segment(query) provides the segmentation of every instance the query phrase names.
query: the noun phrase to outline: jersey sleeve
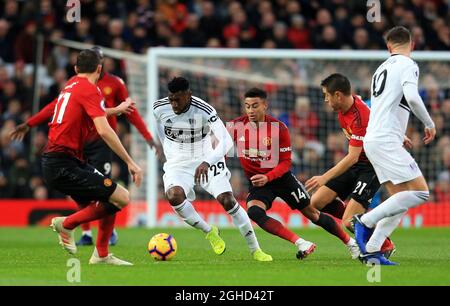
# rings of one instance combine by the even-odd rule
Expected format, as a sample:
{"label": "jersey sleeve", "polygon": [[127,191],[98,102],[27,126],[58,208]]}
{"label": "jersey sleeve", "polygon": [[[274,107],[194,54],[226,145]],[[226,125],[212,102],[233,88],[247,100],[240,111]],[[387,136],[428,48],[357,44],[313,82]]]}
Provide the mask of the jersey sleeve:
{"label": "jersey sleeve", "polygon": [[115,76],[115,77],[117,81],[117,87],[116,104],[117,105],[124,101],[125,101],[125,99],[129,97],[129,94],[125,84],[123,80],[119,77]]}
{"label": "jersey sleeve", "polygon": [[149,132],[143,119],[137,109],[135,111],[131,113],[126,115],[127,120],[136,127],[136,128],[144,138],[147,142],[152,140],[152,136],[150,132]]}
{"label": "jersey sleeve", "polygon": [[419,72],[419,68],[417,64],[413,63],[412,63],[406,67],[401,73],[400,80],[401,78],[401,85],[403,86],[406,84],[413,84],[417,86],[418,88]]}
{"label": "jersey sleeve", "polygon": [[164,128],[162,123],[160,119],[160,115],[158,109],[160,109],[161,108],[156,108],[155,105],[158,102],[156,101],[153,106],[152,111],[153,116],[156,123],[156,130],[160,143],[163,144],[164,142]]}
{"label": "jersey sleeve", "polygon": [[354,123],[352,127],[351,126],[352,132],[352,134],[350,138],[349,143],[350,146],[361,147],[363,146],[363,142],[367,127],[367,121],[365,121],[362,117],[361,121],[362,120],[361,122]]}
{"label": "jersey sleeve", "polygon": [[95,90],[88,90],[84,96],[83,95],[83,100],[81,104],[89,116],[93,119],[97,117],[106,116],[104,99],[100,92],[98,88],[95,88]]}
{"label": "jersey sleeve", "polygon": [[280,177],[290,170],[292,164],[291,153],[292,153],[290,136],[288,128],[282,123],[280,123],[280,130],[279,134],[280,139],[279,144],[279,161],[278,165],[266,174],[269,181],[273,180]]}
{"label": "jersey sleeve", "polygon": [[54,113],[54,110],[58,100],[56,97],[53,101],[48,104],[41,110],[37,113],[31,117],[26,122],[28,126],[33,127],[37,126],[41,124],[49,121],[52,117]]}
{"label": "jersey sleeve", "polygon": [[205,161],[210,165],[217,163],[220,159],[224,158],[228,152],[233,146],[233,141],[224,124],[217,114],[214,109],[211,114],[207,115],[207,123],[210,127],[211,131],[219,141],[219,142],[216,146],[211,153],[206,156]]}

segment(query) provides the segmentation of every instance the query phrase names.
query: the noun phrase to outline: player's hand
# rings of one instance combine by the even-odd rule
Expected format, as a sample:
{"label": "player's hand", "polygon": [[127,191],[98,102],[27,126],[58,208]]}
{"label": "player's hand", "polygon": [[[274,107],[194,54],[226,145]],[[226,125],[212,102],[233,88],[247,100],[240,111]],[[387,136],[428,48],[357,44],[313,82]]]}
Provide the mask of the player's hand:
{"label": "player's hand", "polygon": [[305,187],[306,187],[308,193],[310,193],[316,189],[317,188],[322,186],[326,184],[326,179],[322,176],[313,176],[313,177],[306,181]]}
{"label": "player's hand", "polygon": [[140,187],[143,177],[143,172],[141,168],[134,162],[133,161],[128,164],[128,168],[131,175],[133,181],[137,187]]}
{"label": "player's hand", "polygon": [[15,127],[13,131],[10,134],[11,139],[17,141],[22,141],[24,137],[28,132],[30,129],[30,128],[26,123],[22,123]]}
{"label": "player's hand", "polygon": [[403,146],[408,149],[412,149],[413,145],[411,140],[405,135],[404,137]]}
{"label": "player's hand", "polygon": [[208,173],[210,165],[206,162],[202,162],[196,169],[195,174],[195,183],[198,184],[203,183],[207,183],[208,181]]}
{"label": "player's hand", "polygon": [[425,138],[424,136],[423,140],[426,145],[432,142],[434,139],[436,135],[436,129],[434,128],[425,128]]}
{"label": "player's hand", "polygon": [[136,110],[136,104],[132,99],[128,97],[125,101],[121,103],[115,108],[117,112],[117,116],[121,115],[123,113],[128,115],[129,114],[130,114]]}
{"label": "player's hand", "polygon": [[151,147],[150,148],[154,150],[157,157],[162,161],[162,150],[161,146],[155,143],[153,139],[152,139],[148,141],[147,140],[147,144]]}
{"label": "player's hand", "polygon": [[253,176],[250,179],[253,185],[253,186],[257,187],[261,187],[265,185],[266,185],[269,180],[267,176],[263,174],[257,174]]}

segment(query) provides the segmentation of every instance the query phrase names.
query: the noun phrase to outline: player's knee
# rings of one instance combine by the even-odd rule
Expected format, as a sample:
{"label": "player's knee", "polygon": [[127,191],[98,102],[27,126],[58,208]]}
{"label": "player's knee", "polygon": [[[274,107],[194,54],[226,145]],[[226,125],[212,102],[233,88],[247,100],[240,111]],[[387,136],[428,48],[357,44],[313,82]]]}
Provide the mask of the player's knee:
{"label": "player's knee", "polygon": [[351,220],[350,219],[346,219],[345,221],[344,219],[342,223],[345,228],[351,232],[354,232],[351,222]]}
{"label": "player's knee", "polygon": [[236,206],[237,202],[233,195],[230,193],[223,193],[218,196],[217,199],[221,204],[226,211],[228,211],[232,209]]}
{"label": "player's knee", "polygon": [[183,203],[186,198],[184,191],[181,187],[176,186],[169,189],[166,193],[167,198],[169,202],[172,206],[176,206],[181,204],[182,203]]}
{"label": "player's knee", "polygon": [[118,184],[116,189],[109,199],[109,202],[113,204],[120,209],[124,208],[130,201],[130,195],[127,189],[126,189],[119,185]]}
{"label": "player's knee", "polygon": [[265,210],[262,208],[258,206],[254,205],[249,208],[247,212],[251,220],[258,224],[263,223],[268,217]]}
{"label": "player's knee", "polygon": [[130,196],[129,191],[124,188],[121,192],[119,196],[116,201],[116,205],[117,204],[121,207],[119,208],[124,208],[125,206],[129,204],[130,200]]}
{"label": "player's knee", "polygon": [[302,209],[301,211],[304,216],[313,222],[315,222],[318,220],[320,215],[320,211],[310,205],[309,205]]}

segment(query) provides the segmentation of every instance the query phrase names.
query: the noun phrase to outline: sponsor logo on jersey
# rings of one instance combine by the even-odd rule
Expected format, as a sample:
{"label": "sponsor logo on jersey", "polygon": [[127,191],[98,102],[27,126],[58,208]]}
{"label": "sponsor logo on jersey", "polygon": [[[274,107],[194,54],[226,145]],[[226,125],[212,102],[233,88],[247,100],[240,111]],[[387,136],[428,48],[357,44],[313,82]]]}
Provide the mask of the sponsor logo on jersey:
{"label": "sponsor logo on jersey", "polygon": [[364,140],[364,136],[361,136],[353,135],[352,134],[351,139],[360,140],[358,141],[363,141]]}
{"label": "sponsor logo on jersey", "polygon": [[164,131],[165,135],[169,140],[182,143],[192,143],[200,141],[208,135],[209,131],[209,127],[201,128],[203,127],[197,128],[176,128],[169,126],[164,126]]}
{"label": "sponsor logo on jersey", "polygon": [[268,156],[268,152],[267,151],[259,150],[255,148],[250,148],[247,150],[242,150],[244,156],[255,157],[266,157]]}
{"label": "sponsor logo on jersey", "polygon": [[283,147],[285,148],[280,148],[280,152],[283,153],[283,152],[287,152],[291,151],[291,147]]}

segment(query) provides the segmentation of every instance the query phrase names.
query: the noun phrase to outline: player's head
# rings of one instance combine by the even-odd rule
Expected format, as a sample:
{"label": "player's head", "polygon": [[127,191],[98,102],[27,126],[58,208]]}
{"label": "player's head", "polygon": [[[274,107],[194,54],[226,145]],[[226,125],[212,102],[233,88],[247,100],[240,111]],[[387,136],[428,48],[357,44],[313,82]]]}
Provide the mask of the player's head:
{"label": "player's head", "polygon": [[396,26],[388,31],[385,36],[387,47],[390,53],[396,53],[400,51],[405,51],[409,52],[413,49],[414,45],[414,41],[412,40],[410,31],[406,28],[402,26]]}
{"label": "player's head", "polygon": [[102,48],[98,46],[95,46],[90,49],[91,50],[92,50],[97,53],[101,61],[102,66],[102,70],[101,73],[100,78],[102,77],[104,73],[103,69],[104,59],[104,54]]}
{"label": "player's head", "polygon": [[245,93],[244,98],[244,104],[245,110],[251,122],[259,122],[264,121],[264,117],[266,113],[268,107],[267,98],[267,94],[264,90],[255,87],[250,89]]}
{"label": "player's head", "polygon": [[78,54],[76,63],[75,68],[76,73],[79,74],[93,75],[96,82],[99,77],[102,70],[102,66],[100,57],[99,57],[98,53],[90,49],[87,49],[82,51]]}
{"label": "player's head", "polygon": [[338,73],[335,73],[322,80],[321,85],[324,96],[325,102],[332,107],[334,111],[340,111],[346,108],[345,105],[351,96],[351,86],[348,78],[343,75]]}
{"label": "player's head", "polygon": [[168,98],[174,112],[176,115],[183,113],[188,106],[190,102],[192,93],[190,89],[188,80],[182,77],[174,77],[168,84],[168,89],[169,93]]}

